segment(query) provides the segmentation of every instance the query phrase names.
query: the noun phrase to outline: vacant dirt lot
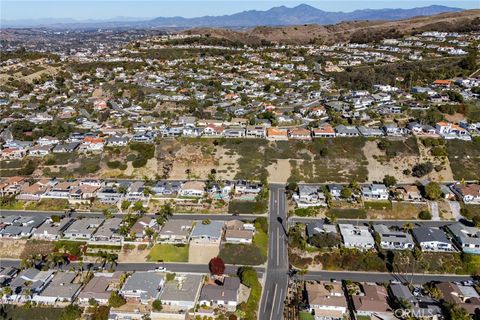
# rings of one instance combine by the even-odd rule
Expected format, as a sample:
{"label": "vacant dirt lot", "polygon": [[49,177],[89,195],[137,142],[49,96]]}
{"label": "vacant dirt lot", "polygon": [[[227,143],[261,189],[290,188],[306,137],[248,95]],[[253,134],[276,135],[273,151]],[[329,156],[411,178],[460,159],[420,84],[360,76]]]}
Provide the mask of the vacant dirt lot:
{"label": "vacant dirt lot", "polygon": [[[414,155],[403,155],[397,156],[389,160],[386,160],[384,152],[377,147],[378,141],[367,141],[363,149],[364,154],[368,161],[368,181],[382,181],[385,175],[394,176],[399,183],[413,183],[419,179],[408,174],[408,176],[402,173],[407,169],[411,170],[415,164],[430,161],[435,165],[440,164],[440,160],[433,157],[428,154],[428,150],[426,150],[420,142],[418,144],[420,156]],[[447,158],[443,165],[444,169],[438,172],[434,171],[423,178],[439,181],[449,181],[453,180],[453,175]]]}
{"label": "vacant dirt lot", "polygon": [[150,251],[146,249],[144,250],[138,250],[138,246],[131,250],[125,251],[126,250],[121,250],[118,255],[118,262],[125,263],[137,263],[146,262],[147,260],[147,256],[149,252]]}
{"label": "vacant dirt lot", "polygon": [[189,144],[181,147],[181,149],[176,152],[173,161],[173,166],[168,178],[172,179],[183,179],[194,178],[205,179],[210,173],[212,169],[216,169],[213,155],[207,155],[203,153],[200,146]]}
{"label": "vacant dirt lot", "polygon": [[189,263],[200,264],[208,264],[210,260],[214,257],[218,256],[220,249],[219,243],[205,243],[193,241],[190,243],[189,254]]}
{"label": "vacant dirt lot", "polygon": [[291,169],[290,160],[288,159],[277,159],[276,162],[267,167],[267,168],[269,175],[269,181],[273,183],[286,183],[291,174]]}
{"label": "vacant dirt lot", "polygon": [[18,259],[22,256],[21,255],[25,248],[27,241],[25,240],[1,239],[3,240],[0,240],[0,258],[7,259]]}

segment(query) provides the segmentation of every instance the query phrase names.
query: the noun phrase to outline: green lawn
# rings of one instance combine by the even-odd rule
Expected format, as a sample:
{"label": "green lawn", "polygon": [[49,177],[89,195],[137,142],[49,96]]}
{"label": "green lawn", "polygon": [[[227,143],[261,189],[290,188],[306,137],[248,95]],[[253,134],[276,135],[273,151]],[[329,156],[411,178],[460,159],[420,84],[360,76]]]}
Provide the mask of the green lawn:
{"label": "green lawn", "polygon": [[229,214],[230,213],[249,214],[254,214],[258,213],[261,214],[266,212],[268,208],[267,207],[267,200],[253,201],[248,201],[232,200],[234,201],[230,201],[228,209]]}
{"label": "green lawn", "polygon": [[3,316],[0,315],[3,319],[29,320],[31,319],[42,320],[58,320],[62,318],[64,308],[42,307],[36,307],[26,308],[10,305],[0,305],[0,307],[4,312]]}
{"label": "green lawn", "polygon": [[366,211],[362,209],[332,209],[328,210],[327,215],[329,217],[333,214],[336,218],[345,219],[363,219],[367,218]]}
{"label": "green lawn", "polygon": [[389,201],[365,201],[364,204],[365,209],[382,210],[388,210],[392,209],[392,203]]}
{"label": "green lawn", "polygon": [[268,237],[267,233],[257,229],[256,233],[253,239],[253,243],[260,251],[265,257],[267,256],[268,246]]}
{"label": "green lawn", "polygon": [[472,218],[476,216],[480,216],[480,205],[478,204],[464,204],[463,207],[462,213],[464,217],[471,220]]}
{"label": "green lawn", "polygon": [[299,319],[302,320],[313,320],[316,318],[309,312],[302,311],[300,312],[299,313]]}
{"label": "green lawn", "polygon": [[253,265],[257,265],[265,263],[267,258],[268,242],[268,235],[261,230],[257,229],[256,233],[253,240],[253,244],[226,244],[222,245],[220,251],[219,255],[225,262],[230,264]]}
{"label": "green lawn", "polygon": [[159,244],[156,244],[151,250],[148,256],[148,260],[151,261],[177,262],[188,262],[189,249],[188,245]]}

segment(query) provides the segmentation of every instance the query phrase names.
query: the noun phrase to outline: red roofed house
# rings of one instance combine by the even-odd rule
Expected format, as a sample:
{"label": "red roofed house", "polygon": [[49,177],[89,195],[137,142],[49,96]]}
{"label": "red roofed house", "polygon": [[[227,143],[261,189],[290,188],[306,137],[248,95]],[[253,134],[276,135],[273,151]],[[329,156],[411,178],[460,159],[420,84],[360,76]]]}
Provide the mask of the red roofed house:
{"label": "red roofed house", "polygon": [[329,124],[325,124],[320,127],[315,129],[313,129],[313,137],[315,138],[319,137],[326,138],[332,138],[336,136],[334,128]]}

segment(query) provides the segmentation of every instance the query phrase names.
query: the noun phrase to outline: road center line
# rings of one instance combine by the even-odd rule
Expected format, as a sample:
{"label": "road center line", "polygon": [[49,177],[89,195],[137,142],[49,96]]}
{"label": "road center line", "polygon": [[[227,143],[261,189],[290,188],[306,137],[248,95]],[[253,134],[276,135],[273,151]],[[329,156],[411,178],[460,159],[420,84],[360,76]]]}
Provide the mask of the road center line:
{"label": "road center line", "polygon": [[277,243],[277,249],[276,254],[277,262],[277,266],[279,266],[279,259],[280,255],[279,246],[280,241],[279,234],[279,228],[277,228],[277,239],[276,237]]}
{"label": "road center line", "polygon": [[[276,296],[277,288],[277,283],[275,283],[274,294],[272,302],[273,303],[272,306],[274,305]],[[272,309],[270,315],[269,319],[272,319],[273,314],[273,310]]]}
{"label": "road center line", "polygon": [[282,287],[280,293],[279,297],[279,301],[277,309],[277,313],[280,313],[280,307],[281,307],[283,303],[282,302],[283,289]]}
{"label": "road center line", "polygon": [[267,300],[268,302],[268,298],[269,290],[266,291],[265,299],[266,301],[264,301],[264,312],[263,310],[264,314],[266,312],[266,308],[267,304],[266,302]]}

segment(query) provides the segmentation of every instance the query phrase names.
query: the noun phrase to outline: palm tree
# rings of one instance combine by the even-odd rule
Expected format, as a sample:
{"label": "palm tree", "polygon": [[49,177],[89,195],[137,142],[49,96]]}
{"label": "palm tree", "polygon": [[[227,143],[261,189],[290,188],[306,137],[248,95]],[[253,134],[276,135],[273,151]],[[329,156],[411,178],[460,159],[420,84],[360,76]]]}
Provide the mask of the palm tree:
{"label": "palm tree", "polygon": [[405,223],[403,226],[403,230],[406,232],[411,232],[409,231],[413,230],[414,225],[412,224],[414,223]]}
{"label": "palm tree", "polygon": [[298,273],[301,277],[303,283],[304,280],[304,276],[308,273],[308,269],[304,268],[303,268],[299,270],[298,269]]}
{"label": "palm tree", "polygon": [[113,271],[114,265],[117,265],[118,255],[116,254],[111,253],[107,253],[106,256],[106,262],[109,263],[110,263],[110,269],[112,269]]}

